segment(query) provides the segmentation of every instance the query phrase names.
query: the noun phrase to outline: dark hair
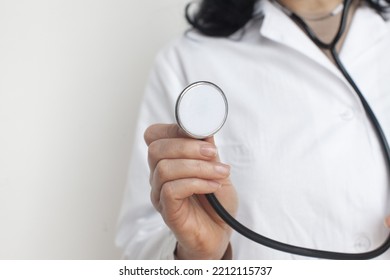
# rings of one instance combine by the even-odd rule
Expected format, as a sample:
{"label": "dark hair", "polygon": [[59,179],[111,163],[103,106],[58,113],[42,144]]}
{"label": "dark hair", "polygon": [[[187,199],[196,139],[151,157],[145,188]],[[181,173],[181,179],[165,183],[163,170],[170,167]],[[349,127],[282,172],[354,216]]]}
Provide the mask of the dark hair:
{"label": "dark hair", "polygon": [[[191,5],[191,3],[187,5],[185,13],[187,21],[196,29],[205,35],[216,37],[225,37],[230,35],[242,28],[253,16],[254,7],[257,0],[202,0],[198,10],[194,15],[190,15],[189,9]],[[365,2],[379,13],[384,14],[389,11],[390,4],[390,0],[365,0]]]}

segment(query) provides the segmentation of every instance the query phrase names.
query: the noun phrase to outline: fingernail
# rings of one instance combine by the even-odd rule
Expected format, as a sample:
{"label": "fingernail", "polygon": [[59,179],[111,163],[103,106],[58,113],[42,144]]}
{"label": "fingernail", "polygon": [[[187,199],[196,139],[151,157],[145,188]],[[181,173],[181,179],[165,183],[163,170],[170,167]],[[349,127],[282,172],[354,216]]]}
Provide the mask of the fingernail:
{"label": "fingernail", "polygon": [[217,150],[214,146],[208,145],[203,145],[200,150],[200,153],[204,156],[209,157],[213,157],[217,155]]}
{"label": "fingernail", "polygon": [[385,226],[388,228],[390,228],[390,216],[386,218],[384,222]]}
{"label": "fingernail", "polygon": [[216,172],[217,172],[223,175],[229,175],[230,171],[230,167],[227,165],[219,164],[214,167]]}

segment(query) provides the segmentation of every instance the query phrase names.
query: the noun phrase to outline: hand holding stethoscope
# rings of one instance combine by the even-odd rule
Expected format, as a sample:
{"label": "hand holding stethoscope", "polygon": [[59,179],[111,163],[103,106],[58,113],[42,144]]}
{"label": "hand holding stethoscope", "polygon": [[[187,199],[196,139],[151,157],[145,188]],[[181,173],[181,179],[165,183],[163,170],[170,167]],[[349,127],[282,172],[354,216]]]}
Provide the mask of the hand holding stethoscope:
{"label": "hand holding stethoscope", "polygon": [[214,193],[230,213],[235,213],[237,208],[237,195],[229,179],[230,167],[219,162],[216,148],[212,137],[202,140],[191,139],[188,135],[175,124],[157,124],[149,127],[145,133],[145,140],[149,148],[148,159],[150,168],[151,198],[153,204],[177,239],[176,257],[182,259],[221,259],[227,250],[232,230],[215,212],[202,194]]}

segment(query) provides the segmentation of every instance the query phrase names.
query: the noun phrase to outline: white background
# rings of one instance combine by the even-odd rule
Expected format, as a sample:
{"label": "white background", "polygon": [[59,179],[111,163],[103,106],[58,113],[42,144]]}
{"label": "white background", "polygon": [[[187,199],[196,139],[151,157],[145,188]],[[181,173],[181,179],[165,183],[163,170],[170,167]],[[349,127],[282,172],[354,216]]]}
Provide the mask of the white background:
{"label": "white background", "polygon": [[125,181],[134,125],[140,99],[151,63],[157,50],[167,42],[185,30],[184,7],[188,1],[182,0],[0,0],[0,259],[117,259],[121,256],[114,244],[115,228]]}

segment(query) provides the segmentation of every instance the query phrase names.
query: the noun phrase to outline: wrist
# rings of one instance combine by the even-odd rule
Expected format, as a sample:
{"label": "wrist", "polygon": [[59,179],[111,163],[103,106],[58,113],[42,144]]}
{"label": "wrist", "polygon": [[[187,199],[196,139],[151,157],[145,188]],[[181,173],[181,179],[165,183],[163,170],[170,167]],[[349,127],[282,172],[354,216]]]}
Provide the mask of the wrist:
{"label": "wrist", "polygon": [[231,260],[232,258],[232,247],[230,241],[227,245],[226,249],[224,250],[222,254],[208,253],[201,253],[187,250],[178,243],[177,242],[176,246],[174,253],[174,256],[175,260]]}

